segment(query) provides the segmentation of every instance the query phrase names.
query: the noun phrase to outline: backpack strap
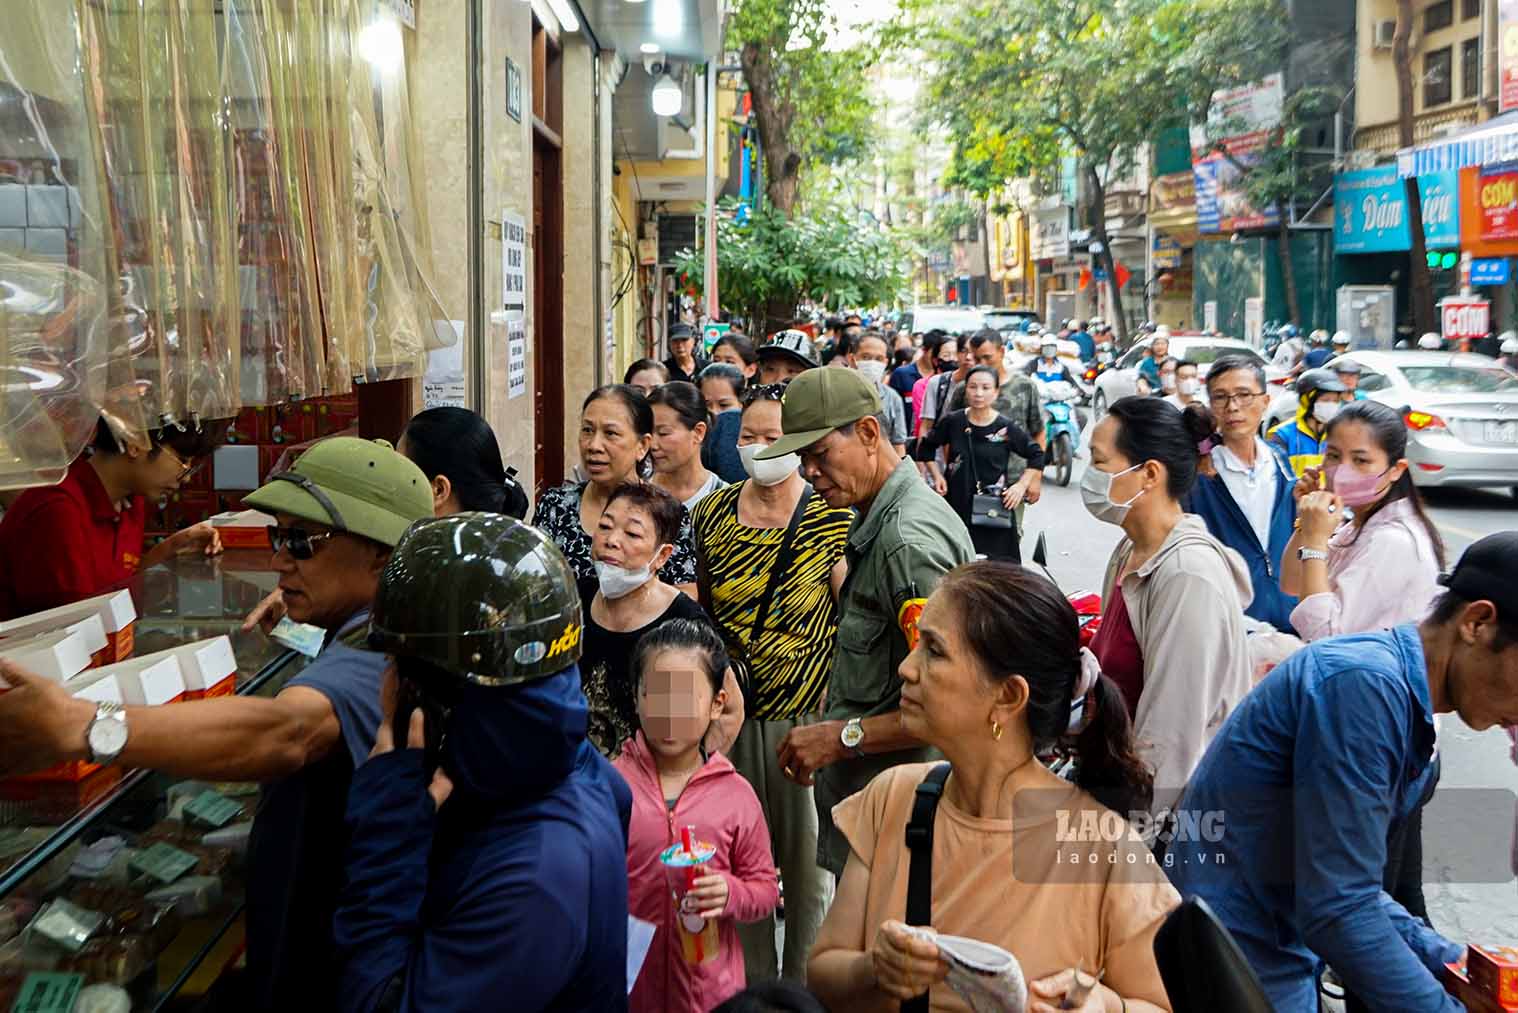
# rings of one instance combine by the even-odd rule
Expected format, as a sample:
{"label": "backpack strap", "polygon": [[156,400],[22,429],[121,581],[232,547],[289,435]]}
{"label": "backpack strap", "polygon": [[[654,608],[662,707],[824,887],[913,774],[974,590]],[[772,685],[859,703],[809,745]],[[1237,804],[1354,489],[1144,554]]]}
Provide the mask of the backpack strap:
{"label": "backpack strap", "polygon": [[[905,842],[910,854],[905,920],[908,925],[926,926],[931,924],[931,904],[933,843],[935,814],[951,767],[950,763],[941,763],[931,769],[916,789],[912,812],[905,831]],[[901,1003],[901,1013],[929,1013],[929,993]]]}

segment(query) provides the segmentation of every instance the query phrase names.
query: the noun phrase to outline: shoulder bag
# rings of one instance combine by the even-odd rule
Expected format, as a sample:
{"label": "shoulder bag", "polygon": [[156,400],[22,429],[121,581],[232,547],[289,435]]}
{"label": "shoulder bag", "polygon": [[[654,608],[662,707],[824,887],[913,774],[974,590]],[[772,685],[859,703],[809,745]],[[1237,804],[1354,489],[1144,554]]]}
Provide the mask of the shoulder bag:
{"label": "shoulder bag", "polygon": [[[905,833],[905,842],[909,852],[908,884],[905,915],[906,925],[922,927],[931,925],[932,870],[934,823],[936,812],[951,766],[948,762],[933,766],[916,789],[912,811]],[[929,1013],[929,997],[926,991],[922,995],[901,1003],[901,1013]]]}
{"label": "shoulder bag", "polygon": [[1005,508],[1000,494],[984,492],[979,479],[974,450],[975,432],[967,414],[965,419],[966,427],[967,452],[973,485],[971,498],[970,527],[1009,530],[1015,524],[1015,511]]}

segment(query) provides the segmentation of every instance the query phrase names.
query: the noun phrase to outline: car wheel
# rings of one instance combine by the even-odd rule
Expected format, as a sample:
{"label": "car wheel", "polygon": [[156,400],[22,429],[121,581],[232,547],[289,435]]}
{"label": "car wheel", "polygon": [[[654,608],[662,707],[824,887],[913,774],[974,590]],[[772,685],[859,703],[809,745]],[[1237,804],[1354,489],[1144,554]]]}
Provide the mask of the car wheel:
{"label": "car wheel", "polygon": [[1093,405],[1093,419],[1098,421],[1106,415],[1107,411],[1107,401],[1105,392],[1098,390],[1094,396]]}

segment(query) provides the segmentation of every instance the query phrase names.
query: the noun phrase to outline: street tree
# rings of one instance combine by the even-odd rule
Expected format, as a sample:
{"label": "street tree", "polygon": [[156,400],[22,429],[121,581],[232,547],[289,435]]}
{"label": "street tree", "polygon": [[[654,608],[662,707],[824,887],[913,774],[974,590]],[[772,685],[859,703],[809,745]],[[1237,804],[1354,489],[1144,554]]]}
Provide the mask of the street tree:
{"label": "street tree", "polygon": [[864,82],[869,71],[871,47],[863,45],[844,59],[824,47],[837,35],[838,25],[829,0],[736,0],[728,30],[728,44],[737,47],[751,99],[764,160],[767,199],[782,212],[789,215],[797,204],[801,173],[810,164],[858,158],[866,149],[872,123],[872,108]]}

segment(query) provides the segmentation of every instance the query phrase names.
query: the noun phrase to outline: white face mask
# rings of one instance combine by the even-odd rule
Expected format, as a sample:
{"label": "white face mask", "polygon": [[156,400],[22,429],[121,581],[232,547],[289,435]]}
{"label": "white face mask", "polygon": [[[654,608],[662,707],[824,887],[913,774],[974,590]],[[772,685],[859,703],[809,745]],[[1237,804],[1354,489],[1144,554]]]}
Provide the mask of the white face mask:
{"label": "white face mask", "polygon": [[1121,525],[1133,503],[1144,494],[1144,489],[1124,503],[1115,503],[1111,498],[1111,487],[1116,478],[1139,469],[1143,465],[1136,465],[1118,473],[1106,473],[1093,466],[1088,466],[1081,480],[1081,491],[1083,503],[1092,516],[1099,520],[1116,525]]}
{"label": "white face mask", "polygon": [[1178,386],[1174,374],[1167,373],[1161,375],[1161,383],[1162,389],[1168,392],[1174,392]]}
{"label": "white face mask", "polygon": [[1200,381],[1193,378],[1188,378],[1179,381],[1177,386],[1179,394],[1187,396],[1194,396],[1198,391],[1200,387]]}
{"label": "white face mask", "polygon": [[791,475],[797,473],[800,466],[799,455],[792,453],[770,460],[756,460],[756,455],[767,448],[769,444],[756,443],[737,447],[744,470],[754,481],[763,486],[774,486],[786,481]]}
{"label": "white face mask", "polygon": [[884,376],[886,367],[886,363],[870,360],[862,360],[857,363],[856,368],[858,373],[865,379],[873,384],[879,384]]}
{"label": "white face mask", "polygon": [[1341,409],[1341,404],[1337,402],[1324,402],[1320,401],[1314,405],[1312,414],[1315,420],[1325,425],[1329,423],[1337,416]]}
{"label": "white face mask", "polygon": [[593,561],[602,595],[608,599],[620,598],[647,584],[653,577],[651,566],[646,564],[638,569],[628,569],[599,561]]}

